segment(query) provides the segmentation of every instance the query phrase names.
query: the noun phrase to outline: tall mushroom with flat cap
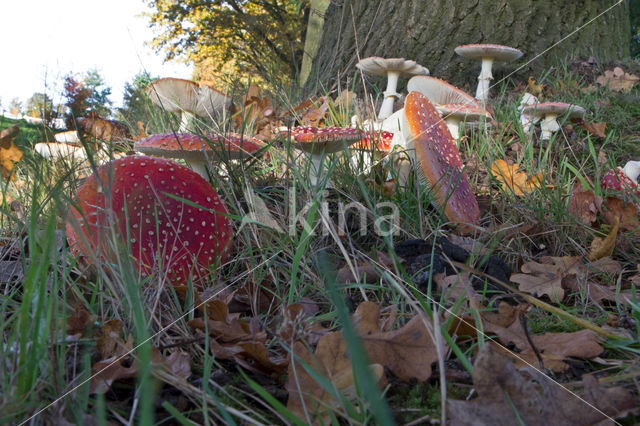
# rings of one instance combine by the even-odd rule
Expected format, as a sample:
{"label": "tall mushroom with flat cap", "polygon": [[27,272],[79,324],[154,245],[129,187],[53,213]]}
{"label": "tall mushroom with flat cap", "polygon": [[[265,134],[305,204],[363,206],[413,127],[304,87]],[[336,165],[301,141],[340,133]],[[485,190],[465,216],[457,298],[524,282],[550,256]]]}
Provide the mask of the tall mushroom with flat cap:
{"label": "tall mushroom with flat cap", "polygon": [[153,135],[135,142],[134,149],[146,155],[185,160],[191,168],[206,179],[208,177],[207,170],[208,159],[211,158],[216,161],[242,159],[258,154],[265,145],[262,141],[252,137],[231,133],[223,135],[211,135],[204,137],[187,133],[169,133]]}
{"label": "tall mushroom with flat cap", "polygon": [[549,140],[554,132],[560,131],[560,126],[557,120],[560,117],[565,116],[569,118],[578,118],[583,116],[586,112],[585,108],[576,105],[558,102],[548,102],[546,103],[538,103],[524,107],[522,110],[522,115],[534,118],[541,118],[541,128],[542,132],[541,136],[541,140]]}
{"label": "tall mushroom with flat cap", "polygon": [[459,46],[455,49],[455,53],[462,57],[482,60],[481,72],[478,78],[479,82],[477,87],[476,98],[485,104],[489,100],[490,83],[493,79],[492,68],[494,62],[510,62],[523,56],[523,52],[514,48],[506,46],[494,44],[470,44]]}
{"label": "tall mushroom with flat cap", "polygon": [[186,130],[194,115],[204,118],[207,118],[217,113],[220,113],[231,105],[231,99],[226,96],[222,93],[206,85],[201,86],[193,81],[175,78],[160,78],[152,82],[146,89],[146,93],[154,104],[168,111],[180,114],[181,118],[179,130],[181,132]]}
{"label": "tall mushroom with flat cap", "polygon": [[392,58],[370,57],[359,61],[356,67],[362,71],[369,74],[387,76],[387,86],[384,95],[384,100],[379,113],[378,118],[382,120],[390,116],[393,112],[394,100],[400,97],[396,90],[399,76],[429,75],[429,70],[413,61],[402,58]]}
{"label": "tall mushroom with flat cap", "polygon": [[428,99],[419,92],[413,91],[407,97],[405,103],[405,111],[406,123],[404,127],[407,139],[412,141],[419,168],[427,181],[432,188],[435,201],[442,207],[447,218],[451,221],[459,224],[459,229],[463,232],[469,232],[479,223],[480,217],[479,207],[473,193],[466,173],[462,170],[463,166],[460,154],[447,127],[440,117],[436,109]]}
{"label": "tall mushroom with flat cap", "polygon": [[155,271],[167,274],[175,285],[186,284],[188,276],[193,276],[196,283],[207,276],[208,268],[224,257],[231,242],[232,230],[225,205],[216,192],[208,183],[193,171],[170,160],[143,156],[129,156],[104,164],[80,186],[67,219],[66,232],[71,252],[108,262],[117,262],[114,244],[109,238],[114,232],[120,248],[130,248],[136,269],[145,275]]}
{"label": "tall mushroom with flat cap", "polygon": [[325,128],[309,127],[296,127],[288,131],[281,132],[276,136],[281,137],[290,137],[294,147],[311,154],[311,160],[310,181],[313,186],[317,186],[321,179],[324,159],[327,154],[338,152],[345,149],[362,138],[363,134],[361,130],[352,128],[343,128],[329,127]]}

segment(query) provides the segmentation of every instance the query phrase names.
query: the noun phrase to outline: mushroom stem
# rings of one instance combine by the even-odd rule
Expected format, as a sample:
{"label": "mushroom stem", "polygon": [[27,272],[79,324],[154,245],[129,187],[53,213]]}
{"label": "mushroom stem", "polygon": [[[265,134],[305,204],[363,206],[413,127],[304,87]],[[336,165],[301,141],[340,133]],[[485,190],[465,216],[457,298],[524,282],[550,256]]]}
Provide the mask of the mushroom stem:
{"label": "mushroom stem", "polygon": [[391,115],[393,112],[394,103],[396,98],[399,98],[400,95],[396,92],[398,80],[400,75],[400,71],[388,71],[388,78],[387,87],[384,93],[384,100],[381,107],[378,117],[378,119],[383,120]]}
{"label": "mushroom stem", "polygon": [[316,187],[321,180],[322,176],[322,169],[325,155],[326,154],[322,153],[317,154],[311,154],[311,161],[309,178],[312,186]]}
{"label": "mushroom stem", "polygon": [[192,170],[200,175],[206,180],[208,181],[209,178],[206,165],[206,161],[202,160],[188,160],[187,163]]}
{"label": "mushroom stem", "polygon": [[445,116],[444,120],[451,134],[451,135],[456,142],[456,144],[458,143],[459,135],[459,128],[460,122],[461,122],[459,118],[452,115],[447,115],[449,116]]}
{"label": "mushroom stem", "polygon": [[635,183],[637,183],[637,180],[640,175],[640,161],[628,161],[623,168],[623,171],[625,175]]}
{"label": "mushroom stem", "polygon": [[545,114],[544,118],[541,122],[541,129],[542,131],[541,136],[541,140],[551,140],[552,133],[556,132],[560,129],[560,125],[557,121],[557,114]]}
{"label": "mushroom stem", "polygon": [[179,132],[184,132],[188,130],[188,128],[194,117],[194,115],[188,112],[182,110],[181,115],[181,119],[179,128]]}
{"label": "mushroom stem", "polygon": [[483,58],[482,61],[481,72],[478,78],[479,82],[478,83],[476,94],[476,99],[480,100],[481,102],[485,103],[489,100],[490,83],[493,79],[492,70],[492,66],[494,61],[493,58]]}

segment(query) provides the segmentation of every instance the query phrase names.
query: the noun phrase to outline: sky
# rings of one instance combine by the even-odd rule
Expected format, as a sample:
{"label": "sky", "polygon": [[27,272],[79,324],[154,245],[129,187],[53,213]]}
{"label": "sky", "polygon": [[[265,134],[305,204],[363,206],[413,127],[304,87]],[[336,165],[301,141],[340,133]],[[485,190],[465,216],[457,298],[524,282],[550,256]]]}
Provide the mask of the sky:
{"label": "sky", "polygon": [[148,19],[139,15],[148,10],[142,0],[19,0],[0,2],[0,15],[2,19],[0,28],[0,100],[5,109],[12,98],[19,97],[24,103],[34,92],[44,92],[46,76],[48,91],[55,103],[62,102],[61,94],[63,77],[70,73],[81,73],[91,69],[98,69],[112,91],[110,98],[115,106],[121,106],[124,84],[140,71],[146,70],[155,76],[191,78],[192,68],[179,62],[163,62],[163,54],[158,54],[148,45],[157,30],[148,28]]}

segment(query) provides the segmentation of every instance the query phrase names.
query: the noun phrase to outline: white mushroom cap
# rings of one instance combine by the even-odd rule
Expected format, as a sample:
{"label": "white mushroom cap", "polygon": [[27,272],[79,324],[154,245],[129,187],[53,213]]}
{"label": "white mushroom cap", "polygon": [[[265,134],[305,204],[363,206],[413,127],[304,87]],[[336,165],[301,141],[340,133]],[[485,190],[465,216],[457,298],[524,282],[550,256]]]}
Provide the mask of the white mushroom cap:
{"label": "white mushroom cap", "polygon": [[66,159],[68,160],[83,161],[87,160],[87,156],[83,148],[65,143],[35,143],[34,148],[38,154],[47,159],[58,160]]}
{"label": "white mushroom cap", "polygon": [[402,75],[406,76],[423,75],[429,75],[429,70],[412,60],[407,60],[403,58],[391,58],[369,57],[359,61],[356,67],[364,72],[369,74],[386,76],[388,72],[398,72]]}
{"label": "white mushroom cap", "polygon": [[78,135],[78,132],[74,130],[70,130],[72,131],[61,132],[54,135],[54,139],[57,143],[58,142],[73,144],[80,144],[81,142]]}
{"label": "white mushroom cap", "polygon": [[442,105],[436,105],[436,109],[442,116],[455,118],[463,120],[467,119],[471,121],[477,120],[481,118],[491,118],[491,114],[486,110],[484,108],[466,104],[444,104]]}
{"label": "white mushroom cap", "polygon": [[455,53],[462,57],[474,59],[491,58],[495,61],[500,62],[509,62],[518,59],[523,56],[523,52],[514,48],[506,46],[494,44],[470,44],[456,47],[455,49]]}
{"label": "white mushroom cap", "polygon": [[577,105],[558,102],[549,102],[547,103],[538,103],[524,107],[522,111],[523,114],[536,117],[542,117],[546,115],[561,115],[568,113],[571,118],[577,117],[581,117],[587,112],[583,107]]}
{"label": "white mushroom cap", "polygon": [[450,84],[443,80],[434,77],[426,76],[415,76],[408,81],[407,88],[407,92],[416,91],[421,93],[429,99],[432,103],[440,105],[445,104],[465,104],[480,108],[480,104],[474,97],[460,89]]}
{"label": "white mushroom cap", "polygon": [[222,111],[231,104],[231,99],[220,92],[208,86],[200,86],[193,81],[175,78],[162,78],[154,81],[147,87],[146,92],[154,104],[168,110],[166,111],[181,113],[186,112],[206,118],[213,113]]}

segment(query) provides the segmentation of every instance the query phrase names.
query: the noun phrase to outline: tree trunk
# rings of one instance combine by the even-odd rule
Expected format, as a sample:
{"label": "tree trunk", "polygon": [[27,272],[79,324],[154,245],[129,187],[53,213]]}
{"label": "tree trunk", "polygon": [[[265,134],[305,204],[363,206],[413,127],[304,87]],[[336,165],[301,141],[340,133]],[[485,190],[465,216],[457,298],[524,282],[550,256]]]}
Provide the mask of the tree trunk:
{"label": "tree trunk", "polygon": [[630,42],[629,0],[552,0],[332,0],[325,14],[323,34],[306,87],[309,91],[321,87],[325,89],[338,82],[354,76],[355,66],[359,59],[371,56],[402,57],[414,60],[430,69],[431,74],[470,89],[475,86],[480,67],[479,62],[459,57],[453,52],[456,46],[464,44],[489,43],[502,44],[521,49],[526,56],[511,64],[496,64],[493,71],[496,81],[514,71],[524,75],[558,64],[558,59],[577,54],[593,55],[600,59],[622,59],[629,56]]}

